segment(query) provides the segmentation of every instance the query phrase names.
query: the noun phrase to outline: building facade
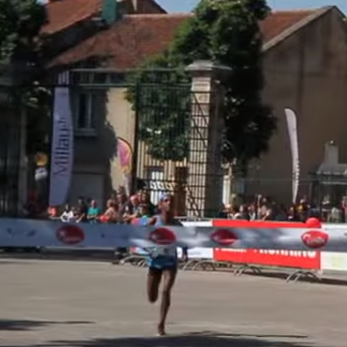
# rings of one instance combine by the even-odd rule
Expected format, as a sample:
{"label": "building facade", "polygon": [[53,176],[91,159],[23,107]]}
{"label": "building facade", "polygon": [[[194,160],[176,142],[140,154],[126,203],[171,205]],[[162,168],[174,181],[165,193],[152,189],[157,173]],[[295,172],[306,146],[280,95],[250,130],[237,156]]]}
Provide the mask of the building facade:
{"label": "building facade", "polygon": [[[339,146],[342,163],[347,161],[347,146],[344,127],[347,107],[346,89],[347,51],[346,28],[343,14],[334,6],[315,10],[275,12],[261,24],[264,40],[264,70],[266,83],[263,94],[264,100],[271,105],[278,120],[278,131],[271,140],[270,151],[250,167],[249,178],[237,185],[240,192],[249,195],[260,193],[273,196],[284,202],[291,202],[292,162],[284,112],[284,108],[290,108],[297,114],[300,165],[300,193],[306,193],[309,185],[309,173],[322,161],[324,144],[333,139]],[[117,146],[120,140],[128,148],[129,154],[135,147],[136,113],[125,97],[127,88],[124,76],[128,70],[136,68],[147,58],[163,51],[170,43],[179,27],[191,14],[167,14],[152,1],[148,0],[147,8],[137,12],[123,10],[114,22],[101,30],[95,28],[75,42],[67,45],[48,62],[48,68],[92,67],[98,61],[97,67],[104,69],[104,80],[98,83],[96,73],[93,82],[74,89],[72,102],[75,119],[75,162],[71,193],[72,201],[82,194],[104,201],[111,189],[124,184],[127,175],[120,160]],[[148,179],[153,188],[165,178],[172,177],[172,182],[179,176],[188,176],[189,170],[184,162],[174,163],[143,159],[138,162],[137,173]],[[80,27],[83,21],[86,26],[99,12],[100,2],[89,0],[90,8],[79,21],[70,20],[69,28]],[[230,177],[228,171],[225,181],[225,200],[229,199]],[[49,23],[44,32],[51,37],[54,24]],[[51,3],[62,8],[66,0]],[[128,5],[134,7],[135,2],[129,0]],[[65,35],[59,30],[53,35]],[[93,78],[91,71],[85,75]],[[52,6],[51,15],[55,13]]]}

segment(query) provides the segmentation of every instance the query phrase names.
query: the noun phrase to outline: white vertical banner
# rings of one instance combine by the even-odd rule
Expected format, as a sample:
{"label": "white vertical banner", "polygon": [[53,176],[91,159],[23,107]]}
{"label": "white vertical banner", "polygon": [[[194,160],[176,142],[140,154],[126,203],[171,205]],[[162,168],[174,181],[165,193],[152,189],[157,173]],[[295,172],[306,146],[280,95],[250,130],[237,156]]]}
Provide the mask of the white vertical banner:
{"label": "white vertical banner", "polygon": [[54,91],[53,123],[52,130],[51,157],[50,176],[49,199],[49,206],[59,206],[65,203],[68,195],[71,180],[73,164],[73,124],[70,98],[69,83],[69,73],[66,72],[59,75],[58,80],[58,85]]}
{"label": "white vertical banner", "polygon": [[300,172],[299,149],[298,141],[297,120],[296,113],[292,110],[287,108],[285,112],[290,143],[291,152],[292,160],[292,202],[295,203],[297,199],[299,184]]}

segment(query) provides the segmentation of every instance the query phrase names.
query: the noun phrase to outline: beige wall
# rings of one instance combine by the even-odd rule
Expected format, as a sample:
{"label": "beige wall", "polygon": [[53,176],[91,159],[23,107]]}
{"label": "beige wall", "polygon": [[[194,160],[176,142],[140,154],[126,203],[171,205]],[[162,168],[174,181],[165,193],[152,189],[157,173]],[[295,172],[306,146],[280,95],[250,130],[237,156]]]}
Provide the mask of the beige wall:
{"label": "beige wall", "polygon": [[[285,202],[290,202],[291,196],[291,158],[289,142],[285,121],[284,108],[291,108],[296,112],[298,120],[299,151],[301,166],[301,177],[303,181],[308,180],[309,173],[323,160],[324,144],[330,140],[335,140],[340,149],[340,161],[347,162],[347,138],[346,134],[347,122],[347,39],[345,25],[338,10],[333,10],[308,25],[291,37],[265,53],[264,60],[264,69],[266,80],[266,86],[264,92],[264,98],[273,107],[274,113],[278,119],[278,133],[272,138],[270,152],[261,160],[257,188],[262,193],[272,195]],[[308,185],[302,182],[300,186],[301,193],[305,193]]]}
{"label": "beige wall", "polygon": [[[127,141],[134,150],[135,120],[135,114],[129,102],[125,98],[126,88],[111,88],[108,93],[107,118],[114,130],[117,136]],[[147,150],[144,143],[140,143],[138,149],[137,173],[140,178],[147,178],[147,173],[146,169],[148,166],[164,168],[163,169],[165,177],[170,177],[174,178],[175,171],[175,167],[184,166],[187,164],[183,162],[175,163],[168,161],[164,162],[152,159],[151,157],[146,154]],[[115,157],[111,164],[111,179],[114,188],[123,183],[123,175],[118,158]]]}

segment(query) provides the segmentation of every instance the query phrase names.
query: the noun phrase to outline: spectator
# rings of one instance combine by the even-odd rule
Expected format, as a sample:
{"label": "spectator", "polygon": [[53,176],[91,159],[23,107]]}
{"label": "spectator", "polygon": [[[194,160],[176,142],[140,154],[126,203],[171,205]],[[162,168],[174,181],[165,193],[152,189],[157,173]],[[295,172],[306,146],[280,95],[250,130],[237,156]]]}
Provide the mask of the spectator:
{"label": "spectator", "polygon": [[224,219],[228,218],[228,215],[227,210],[225,204],[221,204],[221,206],[217,216],[217,218]]}
{"label": "spectator", "polygon": [[107,206],[106,210],[102,216],[101,219],[102,222],[113,223],[117,223],[119,220],[119,215],[117,211],[117,207],[115,203],[112,199],[111,199],[107,201]]}
{"label": "spectator", "polygon": [[232,214],[232,219],[243,219],[238,206],[233,206],[231,210],[232,211],[231,216]]}
{"label": "spectator", "polygon": [[298,222],[300,220],[297,213],[296,208],[294,205],[289,208],[287,216],[287,220],[293,222]]}
{"label": "spectator", "polygon": [[256,220],[257,218],[256,208],[256,204],[254,203],[253,203],[249,206],[248,211],[248,212],[250,220]]}
{"label": "spectator", "polygon": [[64,211],[61,215],[60,218],[62,222],[67,223],[72,223],[76,221],[75,214],[73,210],[74,209],[71,209],[70,205],[66,204],[65,207]]}
{"label": "spectator", "polygon": [[83,197],[80,197],[78,201],[78,204],[76,214],[76,222],[78,223],[85,222],[87,221],[88,209]]}
{"label": "spectator", "polygon": [[49,207],[47,213],[48,211],[48,216],[50,219],[54,219],[58,216],[58,212],[56,207]]}
{"label": "spectator", "polygon": [[250,218],[248,207],[248,206],[244,204],[240,206],[240,211],[239,209],[240,217],[239,219],[248,220],[249,222]]}
{"label": "spectator", "polygon": [[156,207],[154,206],[150,200],[150,197],[148,191],[141,191],[140,198],[140,203],[147,204],[150,215],[155,215],[157,211],[156,212]]}
{"label": "spectator", "polygon": [[120,186],[118,189],[117,194],[117,198],[118,214],[121,216],[123,216],[127,214],[129,210],[129,203],[124,187]]}
{"label": "spectator", "polygon": [[149,213],[149,209],[147,204],[143,203],[139,205],[139,207],[138,214],[140,218],[146,218],[151,217],[151,214]]}
{"label": "spectator", "polygon": [[269,207],[265,209],[265,212],[262,218],[263,221],[270,221],[274,220],[274,212],[272,208],[270,207]]}
{"label": "spectator", "polygon": [[91,200],[89,210],[88,208],[87,216],[87,220],[90,222],[97,222],[99,217],[100,217],[101,211],[97,206],[97,204],[95,200]]}

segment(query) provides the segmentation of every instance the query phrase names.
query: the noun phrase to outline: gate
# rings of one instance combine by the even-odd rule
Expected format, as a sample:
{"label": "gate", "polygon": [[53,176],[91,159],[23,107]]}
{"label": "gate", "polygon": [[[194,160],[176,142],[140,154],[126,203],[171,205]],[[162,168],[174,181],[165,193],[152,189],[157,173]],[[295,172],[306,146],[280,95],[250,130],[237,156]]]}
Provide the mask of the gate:
{"label": "gate", "polygon": [[18,93],[14,86],[10,86],[0,75],[0,216],[14,216],[18,214],[20,208],[19,203],[20,162],[21,144],[21,105],[18,101]]}
{"label": "gate", "polygon": [[[191,82],[187,83],[145,83],[138,85],[137,90],[135,145],[135,175],[137,179],[137,189],[145,189],[150,192],[152,203],[157,204],[160,196],[163,192],[170,191],[175,197],[175,213],[180,216],[203,217],[206,213],[205,197],[207,186],[217,181],[218,170],[208,169],[208,158],[209,106],[211,92],[195,93],[191,91]],[[207,100],[205,105],[202,100]]]}

